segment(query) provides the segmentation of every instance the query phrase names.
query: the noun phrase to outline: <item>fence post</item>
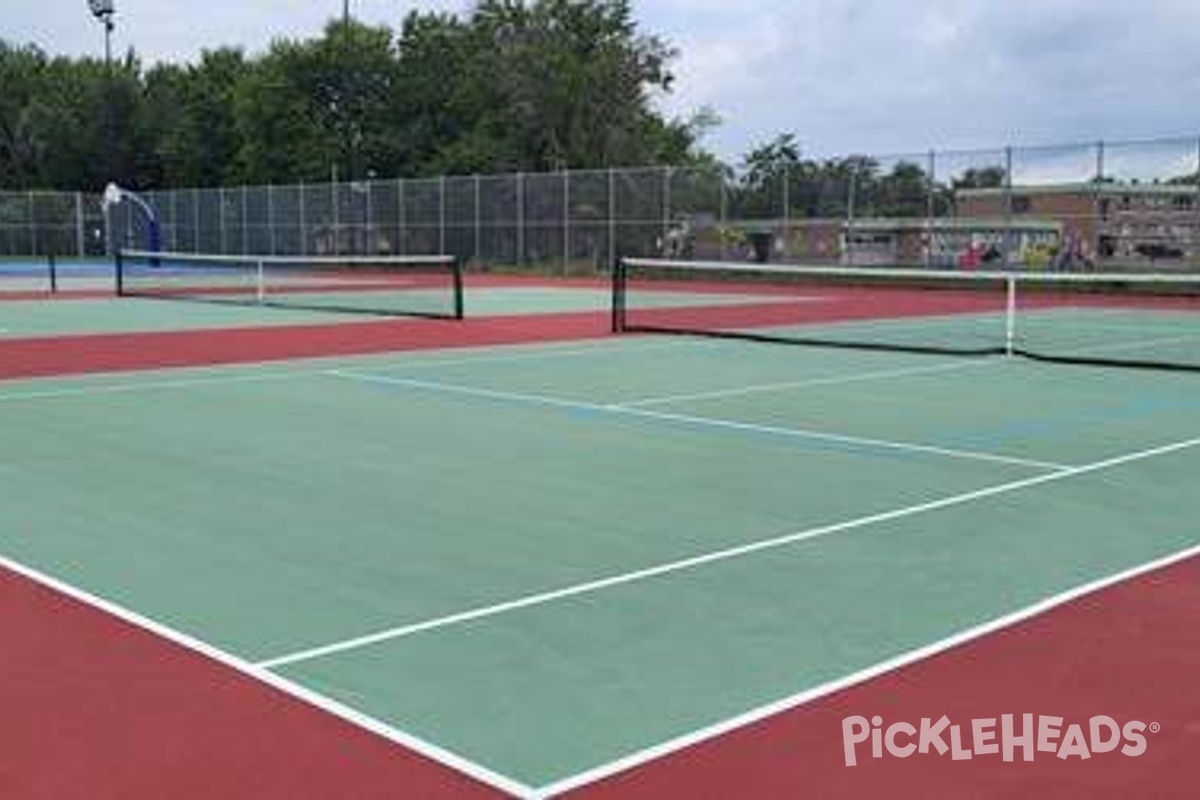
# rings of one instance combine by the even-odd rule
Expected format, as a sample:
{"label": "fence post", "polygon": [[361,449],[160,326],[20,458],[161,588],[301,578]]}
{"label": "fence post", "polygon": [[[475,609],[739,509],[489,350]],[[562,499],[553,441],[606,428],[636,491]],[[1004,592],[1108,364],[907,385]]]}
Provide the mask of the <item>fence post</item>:
{"label": "fence post", "polygon": [[86,256],[86,239],[83,196],[82,192],[76,190],[74,199],[75,201],[75,227],[77,256],[82,259]]}
{"label": "fence post", "polygon": [[365,198],[365,211],[366,215],[365,226],[365,242],[364,255],[373,255],[377,252],[375,231],[374,214],[374,197],[375,181],[368,179],[365,184],[366,189]]}
{"label": "fence post", "polygon": [[439,177],[439,254],[446,254],[446,177],[444,174]]}
{"label": "fence post", "polygon": [[200,242],[200,223],[201,219],[200,212],[200,189],[193,189],[193,252],[198,253],[201,251]]}
{"label": "fence post", "polygon": [[406,181],[402,178],[397,178],[397,207],[399,228],[398,229],[398,250],[400,254],[407,254],[407,238],[405,193]]}
{"label": "fence post", "polygon": [[240,234],[241,246],[241,254],[248,254],[250,250],[248,246],[248,235],[249,231],[248,214],[248,198],[249,194],[247,186],[243,185],[240,190],[240,203],[241,207],[240,220],[241,236]]}
{"label": "fence post", "polygon": [[275,207],[274,198],[274,189],[273,184],[269,183],[266,188],[267,192],[267,229],[269,244],[269,251],[272,256],[276,255]]}
{"label": "fence post", "polygon": [[843,236],[843,261],[848,265],[853,265],[855,260],[853,237],[854,233],[855,211],[858,171],[862,163],[862,158],[851,159],[851,163],[847,194],[847,207],[845,229]]}
{"label": "fence post", "polygon": [[227,226],[225,216],[226,196],[224,186],[218,188],[218,221],[219,241],[218,245],[220,254],[228,254],[226,241],[227,237]]}
{"label": "fence post", "polygon": [[473,223],[474,229],[474,258],[476,266],[482,264],[481,213],[481,176],[477,173],[473,177],[474,213]]}
{"label": "fence post", "polygon": [[925,239],[923,245],[923,259],[924,265],[927,269],[932,267],[932,254],[935,220],[937,215],[936,202],[936,152],[931,149],[928,154],[926,189],[927,195],[926,212]]}
{"label": "fence post", "polygon": [[1003,246],[1002,253],[1004,270],[1012,269],[1013,209],[1013,168],[1014,162],[1012,146],[1005,146],[1005,177],[1003,203],[1004,219]]}
{"label": "fence post", "polygon": [[113,242],[112,207],[106,203],[102,205],[104,245],[104,251],[105,255],[111,257],[115,256],[116,252]]}
{"label": "fence post", "polygon": [[338,184],[336,180],[331,180],[330,185],[330,191],[332,222],[331,228],[332,232],[332,255],[337,256],[341,254],[340,205],[340,193],[338,190]]}
{"label": "fence post", "polygon": [[517,221],[516,262],[518,266],[524,263],[525,216],[524,211],[524,173],[519,171],[516,175],[516,217]]}
{"label": "fence post", "polygon": [[609,258],[610,268],[616,269],[617,253],[617,236],[618,232],[617,217],[617,201],[615,187],[615,171],[611,166],[607,171],[608,199]]}
{"label": "fence post", "polygon": [[671,167],[663,167],[662,184],[662,231],[660,240],[665,247],[670,234],[671,224]]}
{"label": "fence post", "polygon": [[1191,238],[1193,265],[1200,265],[1200,138],[1197,138],[1197,152],[1196,171],[1194,179],[1194,191],[1193,206],[1195,214]]}
{"label": "fence post", "polygon": [[303,256],[308,254],[307,242],[308,242],[307,220],[306,193],[305,184],[302,180],[298,185],[298,230],[299,244],[297,249],[299,254]]}
{"label": "fence post", "polygon": [[720,259],[725,260],[727,256],[727,241],[728,209],[727,187],[725,176],[719,168],[717,173],[719,181],[719,197]]}
{"label": "fence post", "polygon": [[570,258],[570,172],[564,167],[562,174],[563,216],[563,275],[568,274]]}
{"label": "fence post", "polygon": [[30,245],[33,255],[39,255],[39,241],[36,217],[36,210],[34,192],[30,189],[27,193],[28,225],[30,236]]}
{"label": "fence post", "polygon": [[1104,140],[1098,140],[1096,147],[1096,173],[1093,182],[1092,237],[1092,256],[1096,263],[1099,264],[1101,238],[1103,181],[1106,167],[1105,161],[1106,149]]}
{"label": "fence post", "polygon": [[169,249],[175,253],[180,250],[179,243],[179,212],[178,207],[179,191],[173,188],[170,192],[171,224],[170,228]]}
{"label": "fence post", "polygon": [[772,245],[785,261],[791,260],[800,254],[792,252],[801,248],[793,248],[799,237],[793,236],[791,217],[791,192],[792,166],[791,162],[785,162],[783,167],[782,184],[782,200],[783,204],[782,223],[779,232]]}
{"label": "fence post", "polygon": [[790,218],[790,187],[791,165],[790,163],[785,162],[783,166],[781,195],[782,205],[782,211],[781,218],[783,225],[784,234],[786,237],[789,226]]}

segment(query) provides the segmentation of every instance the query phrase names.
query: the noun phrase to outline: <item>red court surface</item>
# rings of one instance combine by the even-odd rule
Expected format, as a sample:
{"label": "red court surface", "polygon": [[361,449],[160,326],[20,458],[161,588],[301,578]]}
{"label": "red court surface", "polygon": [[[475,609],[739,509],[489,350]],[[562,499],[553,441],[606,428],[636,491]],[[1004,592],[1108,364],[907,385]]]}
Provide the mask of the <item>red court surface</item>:
{"label": "red court surface", "polygon": [[[661,758],[573,792],[580,798],[1024,798],[1193,798],[1200,783],[1200,693],[1194,689],[1200,670],[1200,561],[1191,560],[1077,600],[1039,617],[911,666]],[[0,571],[0,624],[6,643],[0,654],[0,796],[12,800],[148,800],[160,798],[460,798],[498,796],[497,792],[188,650],[6,571]],[[1012,713],[1064,717],[1063,729],[1102,713],[1120,722],[1157,723],[1141,757],[1099,752],[1088,759],[1037,752],[1032,763],[983,754],[963,762],[932,754],[872,759],[868,744],[858,745],[856,767],[845,766],[841,721],[849,715],[882,716],[885,724],[945,716],[968,731],[971,721]]]}
{"label": "red court surface", "polygon": [[0,677],[0,796],[6,800],[195,800],[229,799],[294,800],[338,798],[482,798],[499,796],[495,791],[225,667],[0,568]]}
{"label": "red court surface", "polygon": [[[694,746],[578,791],[579,798],[833,798],[1054,798],[1064,800],[1147,798],[1194,798],[1200,796],[1200,690],[1200,560],[1193,559],[1082,598],[1026,622],[897,671]],[[950,753],[872,758],[869,742],[857,746],[855,767],[846,767],[841,722],[849,716],[882,717],[884,727],[903,721],[918,727],[923,717],[935,724],[943,714],[963,730],[964,746],[969,748],[972,719],[993,719],[1012,713],[1018,728],[1025,714],[1063,717],[1062,730],[1078,723],[1087,737],[1090,717],[1106,714],[1122,725],[1134,720],[1161,726],[1159,733],[1146,733],[1145,753],[1134,758],[1113,752],[1061,759],[1053,752],[1036,752],[1033,763],[1024,762],[1019,748],[1010,764],[1000,755],[978,755],[955,762]]]}

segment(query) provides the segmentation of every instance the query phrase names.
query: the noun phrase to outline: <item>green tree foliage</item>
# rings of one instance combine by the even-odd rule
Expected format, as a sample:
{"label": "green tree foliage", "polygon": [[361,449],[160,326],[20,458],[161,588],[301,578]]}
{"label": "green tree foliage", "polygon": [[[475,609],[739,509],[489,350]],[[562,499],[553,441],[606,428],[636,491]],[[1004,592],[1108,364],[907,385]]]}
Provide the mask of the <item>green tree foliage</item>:
{"label": "green tree foliage", "polygon": [[858,165],[855,188],[856,212],[858,216],[893,217],[919,217],[927,215],[930,193],[936,188],[931,185],[928,173],[917,163],[902,160],[895,163],[889,171],[884,172],[877,161],[867,158],[861,158]]}
{"label": "green tree foliage", "polygon": [[952,180],[953,189],[971,189],[1000,188],[1005,185],[1007,173],[1005,167],[996,165],[978,168],[973,167],[966,169],[963,173]]}
{"label": "green tree foliage", "polygon": [[781,134],[771,141],[754,149],[743,158],[741,177],[731,199],[737,216],[752,218],[782,217],[785,188],[799,174],[801,167],[800,149],[793,134]]}
{"label": "green tree foliage", "polygon": [[871,157],[853,156],[821,160],[803,158],[794,134],[782,134],[753,149],[743,158],[740,171],[729,189],[732,215],[744,218],[777,218],[783,215],[785,199],[789,218],[842,218],[852,214],[856,217],[921,218],[931,213],[941,216],[951,213],[956,190],[1003,187],[1007,179],[1005,167],[996,165],[969,168],[946,181],[933,179],[921,159],[898,159],[886,165]]}
{"label": "green tree foliage", "polygon": [[36,173],[40,150],[43,146],[34,127],[35,103],[45,82],[46,56],[35,47],[17,48],[0,41],[0,89],[3,93],[0,104],[0,185],[28,185]]}
{"label": "green tree foliage", "polygon": [[144,178],[152,167],[145,155],[146,136],[140,98],[140,66],[132,55],[109,67],[92,59],[73,61],[63,58],[50,58],[35,47],[18,48],[0,43],[0,151],[0,184],[7,187],[90,188],[100,186],[112,175],[128,176],[132,180]]}
{"label": "green tree foliage", "polygon": [[207,51],[193,64],[157,64],[145,70],[132,53],[109,68],[93,59],[50,58],[36,48],[0,44],[0,187],[98,188],[111,179],[141,187],[326,180],[335,172],[343,181],[376,175],[411,175],[681,163],[705,159],[695,144],[713,118],[703,113],[687,120],[666,119],[654,104],[671,86],[670,62],[676,53],[660,38],[640,33],[628,0],[482,0],[465,15],[411,12],[398,30],[337,21],[312,40],[278,40],[263,55],[249,56],[229,47]]}
{"label": "green tree foliage", "polygon": [[243,52],[234,48],[203,52],[198,64],[185,66],[163,65],[152,68],[145,76],[145,107],[151,135],[156,144],[154,155],[160,167],[160,183],[173,186],[202,186],[219,184],[228,178],[240,144],[234,107],[235,91],[248,69]]}
{"label": "green tree foliage", "polygon": [[396,132],[398,67],[392,35],[389,29],[331,22],[322,38],[306,42],[277,41],[265,56],[252,65],[235,89],[234,110],[241,142],[231,178],[241,182],[261,182],[328,179],[333,172],[343,179],[359,178],[371,171],[391,174],[404,166],[397,158]]}

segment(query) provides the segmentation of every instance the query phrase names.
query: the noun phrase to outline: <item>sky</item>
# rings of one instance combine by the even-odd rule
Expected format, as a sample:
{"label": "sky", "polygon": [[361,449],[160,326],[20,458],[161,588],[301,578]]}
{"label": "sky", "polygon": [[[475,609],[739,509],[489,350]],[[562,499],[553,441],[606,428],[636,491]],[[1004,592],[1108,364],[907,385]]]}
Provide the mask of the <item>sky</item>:
{"label": "sky", "polygon": [[[806,155],[828,156],[862,152],[903,154],[939,150],[1120,139],[1200,136],[1200,2],[1193,0],[716,0],[632,0],[642,33],[660,36],[677,49],[674,91],[654,100],[669,116],[688,117],[703,106],[713,109],[722,121],[702,144],[729,162],[782,133],[793,133]],[[340,15],[343,0],[117,0],[115,51],[133,47],[147,62],[193,60],[203,48],[237,44],[252,52],[264,50],[273,38],[317,35],[329,17]],[[89,16],[86,0],[5,0],[0,11],[0,39],[37,44],[50,53],[77,55],[102,53],[102,30]],[[467,12],[471,0],[351,0],[351,11],[359,20],[397,27],[411,9]]]}

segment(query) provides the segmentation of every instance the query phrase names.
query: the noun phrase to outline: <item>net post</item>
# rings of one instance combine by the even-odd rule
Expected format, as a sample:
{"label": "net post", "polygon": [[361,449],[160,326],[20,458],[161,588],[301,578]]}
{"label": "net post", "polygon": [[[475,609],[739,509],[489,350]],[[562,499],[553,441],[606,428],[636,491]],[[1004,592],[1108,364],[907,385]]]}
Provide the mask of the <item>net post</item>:
{"label": "net post", "polygon": [[76,253],[78,258],[82,259],[87,256],[86,235],[83,193],[77,190],[74,195],[75,228],[76,240]]}
{"label": "net post", "polygon": [[1005,274],[1006,292],[1006,310],[1005,355],[1009,357],[1013,356],[1015,351],[1016,313],[1017,309],[1016,296],[1016,287],[1017,281],[1015,273],[1009,272]]}
{"label": "net post", "polygon": [[256,292],[257,302],[261,304],[265,302],[266,298],[265,273],[264,259],[260,258],[256,260]]}
{"label": "net post", "polygon": [[465,314],[464,309],[464,291],[463,268],[462,260],[457,256],[453,256],[451,263],[451,267],[453,275],[454,313],[454,319],[460,320],[464,319]]}
{"label": "net post", "polygon": [[115,250],[114,259],[115,292],[117,296],[125,296],[123,279],[124,273],[122,250],[119,248]]}
{"label": "net post", "polygon": [[57,269],[57,261],[55,253],[52,250],[48,255],[48,269],[49,287],[51,294],[56,294],[58,290]]}
{"label": "net post", "polygon": [[614,261],[612,273],[612,298],[611,321],[611,332],[615,334],[623,332],[625,327],[626,277],[626,265],[623,257],[618,256]]}

